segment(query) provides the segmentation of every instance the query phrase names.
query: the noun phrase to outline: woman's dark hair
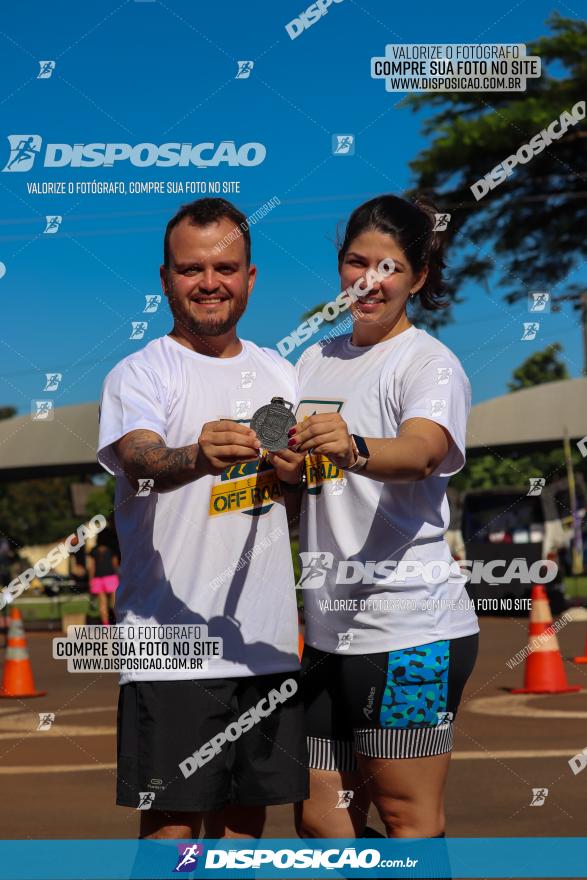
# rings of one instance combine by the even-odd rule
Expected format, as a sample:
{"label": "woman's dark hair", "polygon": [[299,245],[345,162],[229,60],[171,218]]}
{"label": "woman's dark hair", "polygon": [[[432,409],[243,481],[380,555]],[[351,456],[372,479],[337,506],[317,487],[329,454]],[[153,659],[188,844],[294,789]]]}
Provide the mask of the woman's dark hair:
{"label": "woman's dark hair", "polygon": [[377,230],[393,237],[405,253],[413,271],[417,273],[427,266],[428,274],[423,286],[418,292],[421,304],[425,309],[432,310],[446,308],[449,304],[444,298],[443,270],[445,266],[443,258],[444,243],[442,234],[433,231],[435,224],[435,215],[439,211],[427,198],[418,196],[412,202],[387,193],[366,202],[355,209],[348,220],[343,240],[338,249],[339,267],[342,262],[353,240],[366,230]]}

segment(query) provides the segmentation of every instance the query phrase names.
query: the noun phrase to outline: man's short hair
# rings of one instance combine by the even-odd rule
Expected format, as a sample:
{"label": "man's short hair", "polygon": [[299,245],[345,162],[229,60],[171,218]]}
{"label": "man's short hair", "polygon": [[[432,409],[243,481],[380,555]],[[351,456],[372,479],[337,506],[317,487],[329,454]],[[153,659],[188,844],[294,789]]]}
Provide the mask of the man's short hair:
{"label": "man's short hair", "polygon": [[247,266],[251,261],[251,241],[249,227],[246,216],[230,202],[222,198],[201,198],[182,206],[167,224],[164,239],[164,252],[163,261],[165,268],[169,267],[170,250],[169,245],[170,235],[173,229],[182,221],[187,218],[190,224],[203,227],[226,218],[234,222],[236,230],[243,236]]}

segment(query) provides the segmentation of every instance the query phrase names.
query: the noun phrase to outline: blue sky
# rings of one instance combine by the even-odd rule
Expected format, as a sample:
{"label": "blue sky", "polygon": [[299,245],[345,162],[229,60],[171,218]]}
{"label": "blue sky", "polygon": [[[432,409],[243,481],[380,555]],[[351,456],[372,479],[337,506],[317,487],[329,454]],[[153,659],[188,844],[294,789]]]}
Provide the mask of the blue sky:
{"label": "blue sky", "polygon": [[[240,325],[240,335],[270,347],[298,325],[302,313],[338,292],[334,238],[354,206],[380,192],[400,192],[412,183],[408,164],[427,143],[421,134],[422,117],[395,105],[402,95],[386,93],[383,82],[369,78],[370,57],[383,54],[385,43],[527,42],[547,32],[545,22],[554,7],[540,0],[472,5],[468,2],[395,4],[381,0],[349,0],[329,6],[327,14],[292,42],[284,26],[306,6],[306,1],[227,3],[113,1],[97,4],[31,3],[4,9],[1,41],[4,64],[0,142],[2,168],[9,157],[7,134],[40,134],[44,143],[74,143],[261,142],[267,147],[266,161],[252,168],[135,168],[126,161],[111,168],[43,168],[38,160],[28,173],[0,174],[0,259],[7,267],[0,284],[3,320],[0,329],[0,405],[12,404],[28,413],[31,399],[42,396],[46,372],[63,372],[61,390],[53,394],[57,406],[97,400],[104,375],[118,360],[171,327],[165,303],[155,315],[142,315],[146,295],[160,292],[158,275],[164,226],[177,207],[195,196],[161,195],[30,195],[25,184],[34,181],[240,181],[240,194],[229,196],[247,214],[275,195],[282,203],[253,229],[253,254],[260,273],[250,306]],[[454,323],[439,334],[461,359],[471,379],[475,403],[504,393],[513,369],[533,351],[560,339],[572,376],[580,376],[582,361],[580,330],[574,312],[545,316],[536,342],[520,342],[523,307],[506,307],[498,290],[486,291],[471,283],[459,291],[466,301],[454,309]],[[332,133],[355,133],[355,156],[331,156]],[[131,320],[149,320],[144,342],[129,340]],[[65,217],[57,235],[43,235],[46,214]],[[250,79],[236,80],[237,60],[255,60]],[[57,60],[51,79],[37,79],[39,60]],[[558,4],[560,13],[574,18],[571,8]]]}

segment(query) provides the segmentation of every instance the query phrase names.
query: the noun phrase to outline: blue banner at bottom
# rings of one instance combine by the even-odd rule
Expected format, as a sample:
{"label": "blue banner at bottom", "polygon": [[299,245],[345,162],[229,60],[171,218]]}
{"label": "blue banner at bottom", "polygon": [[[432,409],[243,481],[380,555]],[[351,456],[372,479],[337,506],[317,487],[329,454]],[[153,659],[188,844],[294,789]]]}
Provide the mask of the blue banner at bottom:
{"label": "blue banner at bottom", "polygon": [[152,880],[166,878],[266,878],[405,878],[558,878],[587,878],[587,838],[463,838],[419,840],[411,839],[267,839],[257,840],[106,840],[0,841],[0,880]]}

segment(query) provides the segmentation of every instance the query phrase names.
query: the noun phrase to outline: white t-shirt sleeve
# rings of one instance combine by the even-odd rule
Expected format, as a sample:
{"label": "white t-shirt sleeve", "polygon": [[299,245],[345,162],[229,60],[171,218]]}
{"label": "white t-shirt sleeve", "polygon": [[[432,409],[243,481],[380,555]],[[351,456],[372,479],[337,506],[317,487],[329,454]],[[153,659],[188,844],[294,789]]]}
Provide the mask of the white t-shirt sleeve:
{"label": "white t-shirt sleeve", "polygon": [[123,470],[112,444],[131,431],[139,429],[153,431],[166,440],[167,407],[164,387],[155,373],[147,367],[133,360],[118,364],[107,376],[103,386],[100,404],[98,458],[99,463],[112,474],[123,474]]}
{"label": "white t-shirt sleeve", "polygon": [[453,443],[449,451],[432,475],[446,477],[451,476],[459,472],[465,464],[466,454],[466,428],[471,405],[471,389],[469,381],[458,360],[448,355],[435,354],[408,367],[403,377],[400,398],[400,424],[412,418],[426,418],[444,427],[451,435]]}
{"label": "white t-shirt sleeve", "polygon": [[299,388],[298,375],[295,366],[281,356],[277,351],[267,348],[263,348],[264,352],[284,374],[291,386],[292,390],[291,394],[293,398],[292,403],[297,404],[299,397]]}

